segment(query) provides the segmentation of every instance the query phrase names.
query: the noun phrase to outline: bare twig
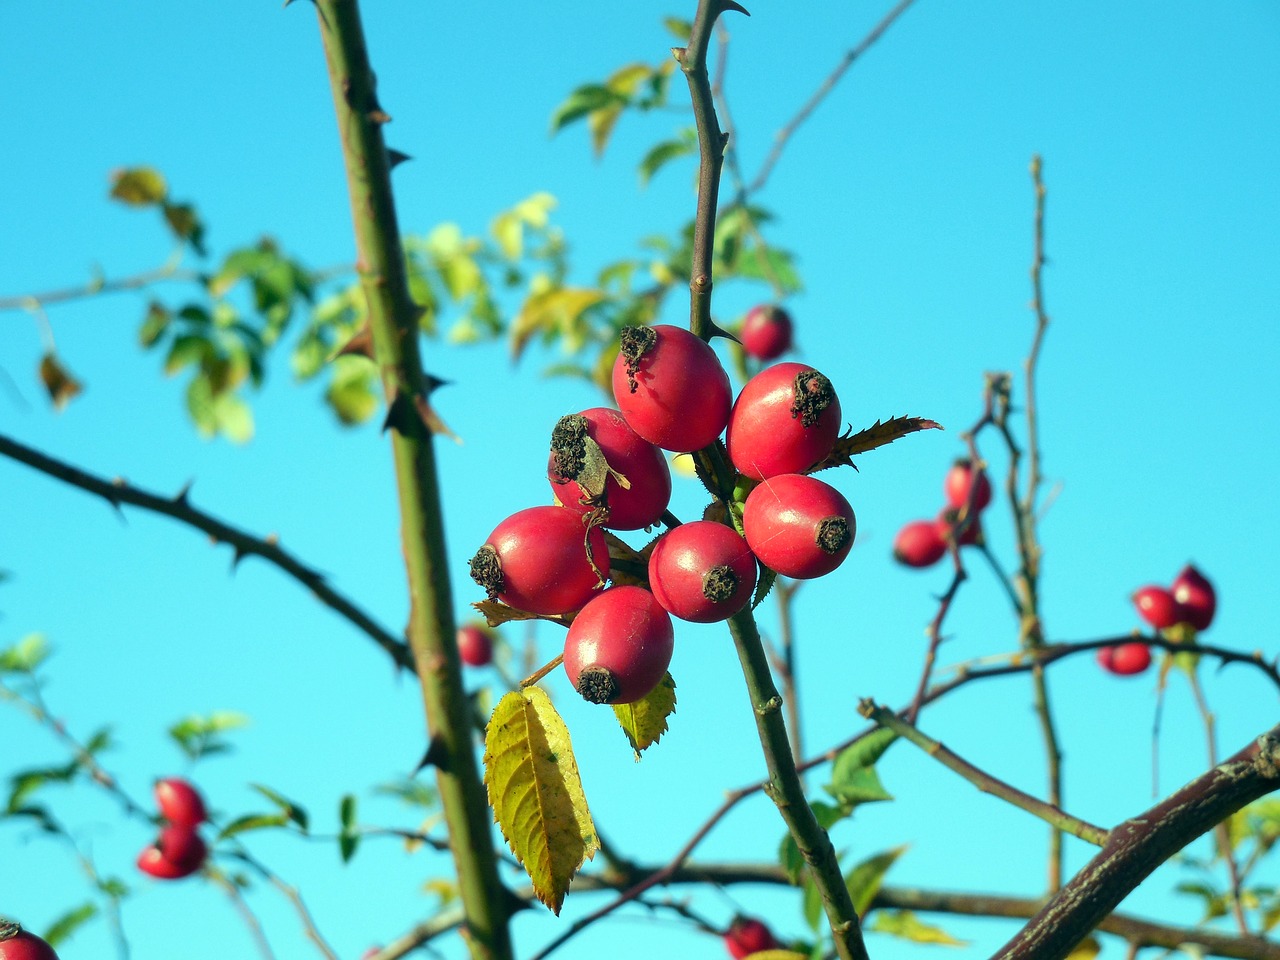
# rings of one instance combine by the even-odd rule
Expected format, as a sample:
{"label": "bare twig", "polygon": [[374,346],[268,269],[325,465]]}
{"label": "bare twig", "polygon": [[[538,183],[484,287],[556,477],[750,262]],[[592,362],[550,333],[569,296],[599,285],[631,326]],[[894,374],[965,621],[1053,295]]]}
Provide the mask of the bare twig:
{"label": "bare twig", "polygon": [[251,936],[261,955],[266,960],[274,960],[274,954],[260,922],[247,903],[239,887],[229,878],[219,871],[213,870],[206,874],[207,878],[225,892],[235,910],[249,930]]}
{"label": "bare twig", "polygon": [[271,537],[259,539],[190,505],[188,487],[173,496],[165,497],[141,489],[118,479],[107,481],[17,442],[8,437],[0,436],[0,454],[27,465],[49,476],[103,498],[118,510],[123,503],[166,516],[203,531],[216,543],[226,543],[233,548],[236,564],[245,556],[258,556],[280,569],[312,591],[318,600],[339,614],[375,641],[400,668],[413,669],[413,657],[407,646],[351,601],[329,586],[323,575],[304,564],[284,549]]}

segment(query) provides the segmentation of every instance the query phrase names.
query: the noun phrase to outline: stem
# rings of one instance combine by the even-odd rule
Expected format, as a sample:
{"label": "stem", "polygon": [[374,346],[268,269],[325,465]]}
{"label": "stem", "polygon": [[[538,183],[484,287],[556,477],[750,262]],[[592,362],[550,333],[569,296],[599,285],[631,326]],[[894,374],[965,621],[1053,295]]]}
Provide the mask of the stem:
{"label": "stem", "polygon": [[858,918],[842,875],[837,857],[828,835],[818,823],[804,795],[781,710],[782,702],[769,671],[767,659],[751,611],[745,610],[730,618],[729,624],[746,681],[758,732],[770,776],[765,790],[778,808],[808,867],[810,877],[819,893],[832,930],[838,955],[845,960],[868,960]]}
{"label": "stem", "polygon": [[379,105],[356,0],[316,0],[346,172],[357,246],[357,268],[366,300],[375,354],[386,396],[401,520],[401,536],[411,602],[408,636],[417,664],[429,733],[438,758],[436,775],[461,895],[468,920],[468,944],[474,960],[509,960],[513,953],[509,930],[510,896],[499,880],[491,830],[491,818],[473,747],[470,708],[463,684],[457,647],[433,438],[421,412],[429,387],[419,353],[418,322],[420,311],[410,296],[390,180],[390,164],[381,126],[390,119]]}
{"label": "stem", "polygon": [[1069,815],[1061,809],[1030,796],[967,762],[937,741],[930,738],[886,708],[864,699],[859,706],[859,713],[879,726],[887,728],[922,749],[927,754],[971,783],[981,791],[997,797],[1047,822],[1057,830],[1067,832],[1087,842],[1100,846],[1106,843],[1109,831]]}
{"label": "stem", "polygon": [[1280,787],[1280,725],[1276,726],[1220,765],[1207,772],[1156,805],[1113,829],[1105,846],[1068,884],[1050,898],[1033,919],[994,956],[992,960],[1063,960],[1080,941],[1153,871],[1186,845],[1251,802]]}

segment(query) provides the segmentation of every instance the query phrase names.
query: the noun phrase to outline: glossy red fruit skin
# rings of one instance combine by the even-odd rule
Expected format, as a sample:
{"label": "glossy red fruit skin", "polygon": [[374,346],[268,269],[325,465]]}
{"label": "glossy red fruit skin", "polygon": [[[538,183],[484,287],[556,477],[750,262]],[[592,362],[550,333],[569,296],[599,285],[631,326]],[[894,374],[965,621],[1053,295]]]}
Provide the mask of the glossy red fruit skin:
{"label": "glossy red fruit skin", "polygon": [[[938,515],[935,522],[938,532],[944,541],[951,535],[958,524],[959,508],[945,507]],[[982,540],[981,516],[975,508],[964,533],[957,544],[961,546],[978,545]]]}
{"label": "glossy red fruit skin", "polygon": [[144,848],[137,861],[138,869],[158,879],[181,879],[198,871],[207,858],[207,847],[193,828],[185,825],[170,825],[162,830],[155,843]]}
{"label": "glossy red fruit skin", "polygon": [[[691,452],[705,447],[718,438],[727,423],[732,400],[732,390],[728,376],[711,347],[688,331],[671,325],[657,325],[649,328],[626,328],[623,332],[624,351],[615,362],[611,379],[615,400],[626,421],[639,436],[663,449],[675,452]],[[647,329],[653,333],[653,342],[637,360],[630,374],[626,344],[648,335],[637,332]]]}
{"label": "glossy red fruit skin", "polygon": [[1172,627],[1183,620],[1185,615],[1181,606],[1170,591],[1157,585],[1147,585],[1134,592],[1131,598],[1142,619],[1155,629],[1166,629]]}
{"label": "glossy red fruit skin", "polygon": [[156,781],[153,788],[154,796],[160,815],[172,824],[194,827],[207,820],[207,810],[202,797],[196,788],[187,780],[180,778],[164,778]]}
{"label": "glossy red fruit skin", "polygon": [[976,482],[977,488],[974,498],[973,508],[981,511],[991,502],[993,490],[985,470],[978,470],[974,480],[974,472],[970,461],[962,459],[956,461],[948,472],[944,480],[944,492],[949,505],[956,508],[962,507],[968,499],[971,486]]}
{"label": "glossy red fruit skin", "polygon": [[41,938],[25,930],[18,924],[0,919],[0,960],[58,960],[57,954],[49,944]]}
{"label": "glossy red fruit skin", "polygon": [[768,927],[760,920],[753,918],[737,917],[732,922],[724,938],[725,944],[731,956],[738,960],[760,951],[778,949],[780,945]]}
{"label": "glossy red fruit skin", "polygon": [[1210,581],[1193,565],[1189,564],[1178,574],[1170,588],[1174,598],[1182,609],[1182,621],[1190,623],[1197,631],[1207,629],[1212,623],[1216,610],[1216,593]]}
{"label": "glossy red fruit skin", "polygon": [[1149,646],[1140,642],[1132,642],[1113,647],[1100,647],[1096,654],[1098,663],[1108,672],[1121,676],[1137,675],[1143,672],[1150,666],[1152,658]]}
{"label": "glossy red fruit skin", "polygon": [[[637,586],[624,585],[609,588],[581,609],[570,625],[565,644],[563,666],[573,687],[591,701],[621,704],[634,702],[646,696],[662,679],[672,659],[674,630],[671,619],[650,591]],[[600,699],[603,686],[590,686],[591,668],[602,668],[613,676],[612,696]]]}
{"label": "glossy red fruit skin", "polygon": [[[786,362],[766,368],[745,384],[732,408],[726,438],[728,453],[736,469],[745,476],[758,480],[783,474],[802,472],[830,454],[839,434],[843,420],[839,400],[827,379],[807,364]],[[797,393],[797,378],[803,375],[812,390],[829,397],[826,406],[809,421],[805,415],[793,412]]]}
{"label": "glossy red fruit skin", "polygon": [[733,528],[711,521],[692,521],[671,529],[659,539],[650,556],[648,571],[650,588],[658,602],[673,616],[692,622],[706,623],[722,621],[738,612],[750,601],[756,580],[757,567],[755,558],[745,540]]}
{"label": "glossy red fruit skin", "polygon": [[851,549],[856,531],[856,520],[849,502],[831,486],[814,478],[798,474],[785,474],[765,480],[748,495],[743,508],[743,525],[746,540],[752,551],[764,565],[780,574],[798,579],[809,579],[825,575],[839,566]]}
{"label": "glossy red fruit skin", "polygon": [[[600,579],[609,576],[609,556],[603,533],[598,527],[591,530],[588,538],[582,515],[562,507],[538,506],[519,511],[501,522],[493,531],[471,562],[472,576],[479,583],[488,561],[495,556],[501,571],[501,587],[492,592],[494,597],[514,608],[540,615],[558,615],[577,610],[599,593]],[[588,560],[584,538],[589,545],[596,571]]]}
{"label": "glossy red fruit skin", "polygon": [[482,667],[488,665],[492,660],[492,642],[488,633],[482,628],[474,624],[467,624],[457,629],[457,644],[460,658],[464,664],[475,667]]}
{"label": "glossy red fruit skin", "polygon": [[[671,472],[665,457],[658,447],[638,435],[619,411],[601,407],[581,411],[578,415],[587,421],[587,435],[596,441],[612,469],[623,475],[631,486],[623,489],[611,475],[606,480],[605,495],[609,510],[608,518],[603,525],[609,529],[638,530],[655,524],[669,505],[672,488]],[[548,459],[547,476],[557,500],[566,508],[584,514],[592,509],[593,504],[581,502],[588,497],[580,485],[560,472],[562,463],[553,450]]]}
{"label": "glossy red fruit skin", "polygon": [[792,347],[793,323],[790,314],[784,309],[776,305],[764,304],[753,307],[745,316],[740,334],[741,343],[746,354],[760,361],[772,361]]}
{"label": "glossy red fruit skin", "polygon": [[925,568],[933,565],[946,555],[947,545],[936,521],[918,520],[907,523],[901,528],[894,540],[893,551],[894,559],[900,563],[913,568]]}

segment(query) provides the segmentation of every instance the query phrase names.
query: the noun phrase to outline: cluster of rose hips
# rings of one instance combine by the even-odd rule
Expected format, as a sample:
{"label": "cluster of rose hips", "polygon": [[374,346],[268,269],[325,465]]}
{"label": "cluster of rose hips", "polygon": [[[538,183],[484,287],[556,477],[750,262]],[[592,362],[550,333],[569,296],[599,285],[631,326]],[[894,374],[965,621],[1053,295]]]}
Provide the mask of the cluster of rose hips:
{"label": "cluster of rose hips", "polygon": [[[1210,581],[1193,565],[1187,564],[1169,587],[1147,585],[1135,591],[1131,598],[1140,616],[1151,626],[1159,631],[1179,629],[1200,632],[1210,627],[1216,611],[1216,593]],[[1100,648],[1097,653],[1098,662],[1106,671],[1118,675],[1134,675],[1144,672],[1151,664],[1151,652],[1147,644],[1135,641],[1113,647]]]}
{"label": "cluster of rose hips", "polygon": [[206,808],[200,793],[188,781],[178,778],[168,778],[156,781],[154,788],[154,796],[161,818],[166,822],[155,841],[143,850],[137,860],[138,869],[151,876],[167,880],[179,879],[191,875],[201,868],[207,858],[208,850],[197,829],[207,818]]}
{"label": "cluster of rose hips", "polygon": [[46,941],[24,929],[17,923],[0,917],[0,960],[58,960],[57,954]]}
{"label": "cluster of rose hips", "polygon": [[935,519],[908,522],[897,534],[893,547],[893,555],[898,562],[911,567],[921,568],[933,565],[945,555],[950,541],[956,538],[961,512],[967,506],[972,515],[956,543],[960,546],[981,543],[980,514],[992,500],[992,487],[984,469],[974,469],[970,461],[962,459],[955,462],[944,478],[944,490],[946,504]]}
{"label": "cluster of rose hips", "polygon": [[[802,580],[834,571],[850,550],[855,534],[854,510],[836,489],[804,473],[831,455],[842,425],[840,404],[828,379],[810,366],[795,362],[772,365],[750,379],[734,401],[728,376],[708,344],[681,327],[625,327],[611,380],[618,409],[593,408],[561,418],[553,431],[547,473],[557,504],[523,509],[499,523],[470,562],[471,575],[490,597],[521,611],[542,616],[572,616],[562,661],[573,687],[591,702],[621,704],[643,699],[661,680],[673,656],[673,616],[691,622],[714,622],[732,617],[750,602],[760,566]],[[663,450],[685,454],[714,445],[723,432],[727,456],[738,475],[737,492],[722,521],[705,519],[679,525],[667,512],[672,478]],[[647,556],[647,570],[629,563],[624,582],[608,588],[611,558],[604,531],[646,529],[665,519],[669,529],[639,556]]]}

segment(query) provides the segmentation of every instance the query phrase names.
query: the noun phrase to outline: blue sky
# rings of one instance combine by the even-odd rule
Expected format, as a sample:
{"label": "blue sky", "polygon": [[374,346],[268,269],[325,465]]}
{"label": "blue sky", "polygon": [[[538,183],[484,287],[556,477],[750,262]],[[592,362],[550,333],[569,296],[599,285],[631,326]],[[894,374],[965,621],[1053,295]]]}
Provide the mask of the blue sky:
{"label": "blue sky", "polygon": [[[895,414],[929,416],[947,427],[871,454],[835,480],[858,512],[859,544],[841,570],[799,593],[800,676],[808,746],[816,752],[856,729],[859,696],[897,705],[910,696],[943,571],[906,572],[888,559],[896,529],[939,508],[942,476],[979,411],[984,370],[1017,370],[1030,340],[1031,154],[1043,154],[1048,191],[1046,291],[1052,319],[1039,381],[1046,481],[1056,494],[1044,520],[1044,613],[1052,639],[1088,639],[1137,627],[1127,595],[1195,560],[1219,587],[1214,643],[1274,654],[1275,506],[1280,203],[1275,183],[1278,12],[1272,3],[948,4],[919,0],[797,134],[759,199],[779,216],[769,239],[796,252],[806,289],[790,300],[803,356],[829,375],[855,428]],[[274,570],[249,560],[231,577],[228,551],[165,519],[127,510],[123,522],[100,502],[9,462],[0,468],[0,647],[38,630],[54,645],[46,697],[76,733],[111,721],[120,747],[105,759],[135,796],[145,797],[151,778],[185,770],[163,729],[183,714],[233,708],[253,718],[231,753],[194,771],[214,808],[232,816],[263,807],[247,783],[267,783],[310,808],[317,834],[334,832],[340,795],[358,793],[365,823],[413,825],[413,815],[368,788],[412,769],[424,742],[416,685],[396,678],[373,646]],[[353,239],[313,10],[237,0],[197,6],[139,3],[0,6],[0,78],[6,97],[0,297],[157,267],[171,252],[155,217],[106,200],[110,170],[151,163],[205,216],[214,258],[267,232],[310,265],[350,262]],[[692,215],[691,167],[673,164],[642,190],[634,167],[649,145],[686,120],[682,110],[623,120],[604,160],[594,160],[581,126],[549,138],[548,116],[569,90],[635,59],[657,63],[671,43],[660,17],[690,9],[586,3],[447,5],[386,0],[364,13],[393,145],[416,158],[395,173],[402,226],[419,235],[442,221],[483,232],[493,214],[539,189],[555,194],[577,281]],[[258,435],[245,447],[198,438],[183,412],[182,391],[135,342],[146,294],[122,294],[49,310],[59,350],[87,389],[62,415],[47,408],[34,377],[42,335],[29,314],[5,313],[0,429],[91,471],[171,493],[192,479],[195,504],[260,535],[271,532],[395,630],[407,615],[388,452],[375,427],[341,430],[280,356],[254,402]],[[600,829],[631,854],[665,860],[731,789],[760,777],[762,765],[730,641],[722,628],[680,625],[673,671],[681,696],[670,734],[638,765],[609,717],[578,702],[558,674],[548,684],[567,720]],[[504,515],[545,500],[546,435],[559,416],[600,402],[584,384],[539,377],[554,351],[510,365],[504,347],[428,348],[428,366],[459,385],[437,395],[441,412],[466,443],[440,445],[458,614],[477,596],[463,562]],[[1035,895],[1043,882],[1043,829],[899,746],[884,759],[883,780],[899,801],[866,808],[834,838],[852,860],[910,842],[890,882]],[[779,128],[885,9],[876,5],[762,3],[733,20],[728,85],[744,167],[754,172]],[[1121,683],[1080,656],[1051,674],[1067,752],[1067,807],[1086,819],[1111,824],[1151,803],[1153,675]],[[421,883],[447,869],[440,856],[372,841],[344,868],[332,843],[261,833],[251,848],[301,890],[342,957],[399,934],[432,908]],[[49,798],[104,870],[137,884],[124,916],[134,959],[250,955],[251,941],[222,894],[206,884],[144,884],[131,865],[148,832],[87,787]],[[1032,793],[1041,791],[1039,748],[1024,681],[975,687],[923,714],[923,729]],[[88,894],[67,850],[14,823],[0,823],[0,908],[39,929]],[[948,627],[945,663],[1010,651],[1016,636],[998,587],[978,560]],[[1274,691],[1244,669],[1205,676],[1224,754],[1275,722]],[[1186,685],[1172,682],[1159,747],[1163,792],[1204,769],[1202,738]],[[588,931],[562,954],[583,957],[627,939],[640,950],[722,955],[709,937],[633,918]],[[773,857],[782,826],[759,798],[733,814],[699,851],[709,859]],[[794,936],[805,931],[793,893],[737,888],[697,899],[705,915],[724,922],[738,905]],[[13,708],[0,710],[2,772],[62,761],[57,743]],[[1166,893],[1184,875],[1171,868],[1136,892],[1125,909],[1190,924],[1198,904]],[[281,957],[308,955],[294,916],[278,895],[262,889],[251,897]],[[66,960],[112,955],[106,925],[95,922],[61,951]],[[526,913],[514,925],[524,956],[552,937],[564,922]],[[767,294],[760,287],[718,287],[715,315],[729,321]],[[1011,927],[941,920],[986,956]],[[1006,567],[1013,566],[1007,508],[995,505],[987,531]],[[693,482],[682,483],[672,509],[690,517],[702,506]],[[920,950],[877,937],[872,955],[893,959]],[[600,902],[570,895],[567,918]],[[665,321],[683,322],[684,304],[672,299]],[[557,637],[548,629],[537,636],[547,658]]]}

